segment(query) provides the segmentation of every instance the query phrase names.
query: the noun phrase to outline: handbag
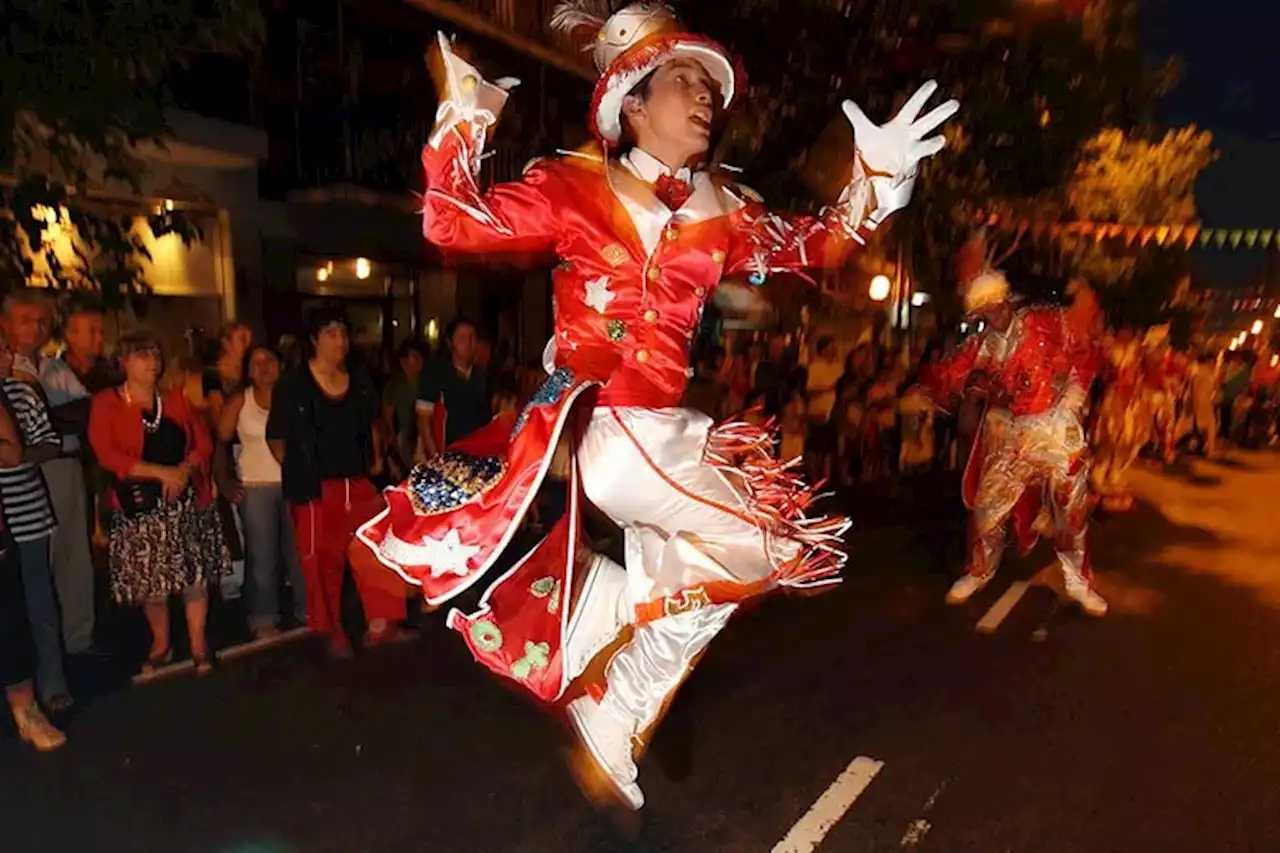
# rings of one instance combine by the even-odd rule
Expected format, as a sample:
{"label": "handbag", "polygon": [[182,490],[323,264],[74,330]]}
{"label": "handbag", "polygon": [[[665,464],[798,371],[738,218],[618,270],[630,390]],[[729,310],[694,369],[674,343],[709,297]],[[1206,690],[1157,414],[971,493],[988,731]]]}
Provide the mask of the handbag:
{"label": "handbag", "polygon": [[138,480],[115,480],[112,485],[121,513],[127,518],[134,518],[154,511],[160,507],[163,497],[162,485],[157,482]]}

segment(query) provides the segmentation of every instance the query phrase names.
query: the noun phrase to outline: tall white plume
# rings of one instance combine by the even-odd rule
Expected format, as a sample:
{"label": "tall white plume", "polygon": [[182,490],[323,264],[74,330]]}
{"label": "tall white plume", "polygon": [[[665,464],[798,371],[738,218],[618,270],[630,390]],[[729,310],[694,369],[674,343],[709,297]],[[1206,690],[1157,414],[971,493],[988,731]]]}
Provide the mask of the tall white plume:
{"label": "tall white plume", "polygon": [[592,36],[599,31],[613,13],[612,0],[565,0],[554,7],[550,20],[550,27],[570,34],[589,29]]}

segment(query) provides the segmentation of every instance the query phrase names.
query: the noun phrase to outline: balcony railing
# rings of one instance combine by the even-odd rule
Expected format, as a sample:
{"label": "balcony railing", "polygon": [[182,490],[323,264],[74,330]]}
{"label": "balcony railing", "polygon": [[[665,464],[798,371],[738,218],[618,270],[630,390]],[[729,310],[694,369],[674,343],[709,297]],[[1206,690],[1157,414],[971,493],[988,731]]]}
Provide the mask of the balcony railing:
{"label": "balcony railing", "polygon": [[552,10],[559,0],[406,0],[411,4],[487,36],[496,38],[541,61],[588,80],[595,80],[595,74],[586,56],[564,34],[553,30],[549,25]]}
{"label": "balcony railing", "polygon": [[409,120],[388,121],[376,116],[361,115],[358,110],[349,112],[345,119],[341,109],[318,105],[292,108],[287,115],[282,113],[271,129],[271,153],[261,172],[260,190],[265,197],[279,198],[293,190],[344,184],[350,184],[373,190],[397,193],[421,188],[420,150],[431,128],[428,123]]}

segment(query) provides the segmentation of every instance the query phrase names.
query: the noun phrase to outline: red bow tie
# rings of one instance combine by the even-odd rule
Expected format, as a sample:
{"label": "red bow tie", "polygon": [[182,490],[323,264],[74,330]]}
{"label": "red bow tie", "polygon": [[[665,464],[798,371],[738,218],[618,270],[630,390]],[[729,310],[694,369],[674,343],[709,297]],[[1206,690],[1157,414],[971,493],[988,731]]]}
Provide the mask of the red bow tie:
{"label": "red bow tie", "polygon": [[686,181],[676,178],[669,174],[662,174],[654,184],[654,194],[673,211],[678,210],[683,206],[692,194],[693,190],[690,184]]}

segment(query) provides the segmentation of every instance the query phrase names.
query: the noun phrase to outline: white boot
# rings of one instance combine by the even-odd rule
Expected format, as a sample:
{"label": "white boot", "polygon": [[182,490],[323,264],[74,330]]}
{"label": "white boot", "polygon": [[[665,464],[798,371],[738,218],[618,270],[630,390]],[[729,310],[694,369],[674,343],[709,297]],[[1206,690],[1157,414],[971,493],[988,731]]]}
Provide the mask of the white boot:
{"label": "white boot", "polygon": [[621,800],[633,810],[639,810],[644,805],[644,796],[636,782],[638,772],[632,753],[632,729],[622,718],[588,695],[583,695],[566,706],[570,720],[583,745],[595,763],[616,790]]}
{"label": "white boot", "polygon": [[955,582],[947,593],[946,600],[948,604],[957,605],[964,603],[987,584],[994,575],[994,571],[983,575],[966,574]]}
{"label": "white boot", "polygon": [[1085,580],[1067,580],[1064,585],[1066,594],[1069,598],[1078,603],[1086,614],[1095,617],[1101,617],[1106,615],[1108,611],[1108,604]]}

